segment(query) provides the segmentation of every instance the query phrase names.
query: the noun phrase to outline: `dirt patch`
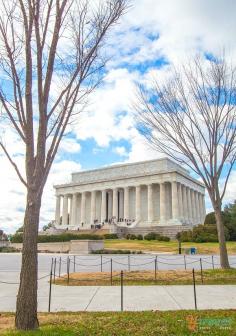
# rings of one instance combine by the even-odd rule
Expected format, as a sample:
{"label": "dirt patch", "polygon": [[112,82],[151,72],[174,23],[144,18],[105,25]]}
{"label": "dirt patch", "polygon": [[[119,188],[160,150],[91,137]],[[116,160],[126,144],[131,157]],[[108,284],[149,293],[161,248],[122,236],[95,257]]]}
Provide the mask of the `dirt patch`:
{"label": "dirt patch", "polygon": [[[180,281],[188,282],[192,281],[192,270],[181,271],[175,270],[165,271],[157,271],[155,276],[155,271],[124,271],[123,274],[124,284],[150,284],[157,283],[182,282]],[[90,272],[72,273],[70,274],[69,283],[66,275],[56,279],[56,284],[61,285],[81,286],[90,285],[105,285],[116,284],[120,284],[121,272],[117,271],[113,271],[111,276],[111,272]],[[199,280],[201,276],[200,273],[196,273],[196,279]]]}
{"label": "dirt patch", "polygon": [[14,316],[9,314],[0,313],[0,331],[3,330],[10,329],[14,328]]}

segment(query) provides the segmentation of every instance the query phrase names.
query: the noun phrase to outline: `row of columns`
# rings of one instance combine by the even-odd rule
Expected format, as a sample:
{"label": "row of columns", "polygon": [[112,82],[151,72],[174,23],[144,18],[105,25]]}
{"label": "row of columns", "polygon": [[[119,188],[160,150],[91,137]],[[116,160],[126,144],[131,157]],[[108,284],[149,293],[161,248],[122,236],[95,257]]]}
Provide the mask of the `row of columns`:
{"label": "row of columns", "polygon": [[204,220],[205,212],[205,207],[204,194],[198,192],[184,185],[180,184],[176,182],[172,182],[172,214],[173,218],[179,218],[191,222],[195,221],[199,223]]}
{"label": "row of columns", "polygon": [[[195,224],[204,220],[205,212],[204,195],[186,186],[174,181],[171,184],[171,205],[172,219]],[[78,226],[76,217],[77,213],[77,194],[73,194],[72,196],[68,195],[63,196],[62,226],[68,225],[69,221],[71,226]],[[166,187],[165,183],[160,183],[160,222],[164,222],[166,220],[167,202]],[[149,184],[147,187],[147,220],[150,222],[154,220],[153,211],[153,185]],[[135,221],[141,221],[141,186],[139,185],[135,187]],[[118,219],[118,192],[120,188],[116,188],[112,190],[112,216]],[[123,200],[124,218],[129,219],[129,187],[124,187],[124,196]],[[107,205],[106,194],[107,190],[101,190],[101,222],[105,221],[106,217]],[[86,202],[87,192],[81,192],[81,223],[86,223]],[[91,191],[91,224],[93,224],[96,217],[96,195],[97,191]],[[61,200],[61,196],[57,196],[56,211],[56,223],[59,224],[61,216],[60,214]],[[70,196],[70,217],[68,214],[68,200]]]}

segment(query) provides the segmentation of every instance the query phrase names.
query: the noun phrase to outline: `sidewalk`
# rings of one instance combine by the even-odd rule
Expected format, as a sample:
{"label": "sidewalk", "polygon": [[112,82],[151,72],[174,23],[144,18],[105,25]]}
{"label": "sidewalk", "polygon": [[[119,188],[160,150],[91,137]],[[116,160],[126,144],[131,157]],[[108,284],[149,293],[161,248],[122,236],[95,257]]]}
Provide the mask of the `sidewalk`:
{"label": "sidewalk", "polygon": [[[120,311],[121,307],[121,291],[119,286],[90,286],[78,287],[68,286],[70,287],[53,285],[52,292],[51,311]],[[190,310],[194,309],[194,305],[193,286],[186,285],[184,286],[124,286],[124,310],[131,311],[158,310],[177,310],[186,309]],[[236,285],[196,285],[197,299],[197,303],[198,309],[236,309]],[[15,306],[17,286],[13,285],[6,285],[0,284],[0,312],[15,311]],[[39,311],[44,312],[48,311],[48,291],[49,287],[48,282],[44,281],[41,284],[38,295],[38,303]]]}

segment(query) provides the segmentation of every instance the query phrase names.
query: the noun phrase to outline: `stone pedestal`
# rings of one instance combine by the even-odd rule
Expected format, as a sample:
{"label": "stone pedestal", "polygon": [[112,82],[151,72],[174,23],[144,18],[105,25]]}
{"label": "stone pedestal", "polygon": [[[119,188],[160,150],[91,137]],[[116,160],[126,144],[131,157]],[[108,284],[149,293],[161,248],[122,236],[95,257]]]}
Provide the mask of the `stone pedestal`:
{"label": "stone pedestal", "polygon": [[69,253],[72,254],[88,254],[92,252],[93,251],[95,251],[104,249],[104,241],[102,240],[71,240],[70,243],[70,249]]}

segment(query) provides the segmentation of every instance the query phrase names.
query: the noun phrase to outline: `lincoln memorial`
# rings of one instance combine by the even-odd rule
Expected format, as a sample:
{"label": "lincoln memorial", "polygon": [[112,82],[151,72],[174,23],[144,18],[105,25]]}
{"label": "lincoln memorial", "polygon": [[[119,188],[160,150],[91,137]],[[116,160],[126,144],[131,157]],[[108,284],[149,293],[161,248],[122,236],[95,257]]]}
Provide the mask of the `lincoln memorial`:
{"label": "lincoln memorial", "polygon": [[73,173],[71,183],[55,186],[56,194],[56,229],[83,230],[88,230],[94,228],[110,228],[110,232],[116,232],[114,228],[145,228],[183,226],[191,227],[198,224],[203,223],[205,216],[204,186],[198,181],[190,176],[189,172],[178,164],[169,159],[159,159],[155,160],[133,163],[114,165],[103,168]]}

